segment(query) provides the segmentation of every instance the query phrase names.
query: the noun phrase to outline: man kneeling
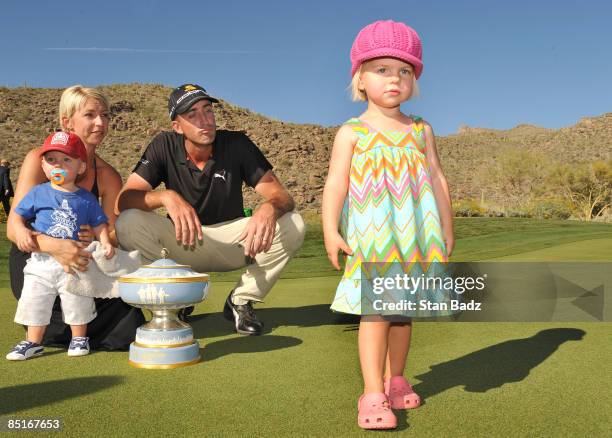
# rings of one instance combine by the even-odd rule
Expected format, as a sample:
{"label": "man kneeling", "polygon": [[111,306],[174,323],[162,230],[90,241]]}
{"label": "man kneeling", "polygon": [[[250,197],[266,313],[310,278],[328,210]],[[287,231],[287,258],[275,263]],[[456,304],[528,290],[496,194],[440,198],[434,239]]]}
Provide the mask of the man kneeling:
{"label": "man kneeling", "polygon": [[[148,146],[116,201],[120,214],[115,225],[118,241],[124,250],[140,249],[143,261],[150,262],[159,258],[162,247],[168,248],[171,258],[178,262],[191,265],[194,270],[201,272],[234,270],[246,266],[246,270],[226,300],[223,314],[234,322],[237,333],[248,335],[260,335],[263,327],[253,310],[252,303],[262,301],[279,277],[281,270],[303,243],[305,228],[301,215],[293,212],[294,202],[272,171],[272,166],[253,142],[243,133],[216,129],[213,104],[219,102],[198,85],[185,84],[171,91],[168,105],[173,131],[159,133]],[[250,218],[244,216],[242,186],[243,181],[265,199]],[[151,211],[162,206],[169,212],[167,219]],[[153,191],[163,181],[166,190]]]}

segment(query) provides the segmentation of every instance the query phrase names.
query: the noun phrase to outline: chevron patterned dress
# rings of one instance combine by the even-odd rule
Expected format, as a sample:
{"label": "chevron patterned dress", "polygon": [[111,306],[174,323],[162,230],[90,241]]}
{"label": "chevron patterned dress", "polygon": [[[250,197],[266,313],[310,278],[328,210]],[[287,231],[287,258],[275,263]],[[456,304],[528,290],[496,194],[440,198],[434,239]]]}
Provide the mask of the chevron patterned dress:
{"label": "chevron patterned dress", "polygon": [[[439,217],[426,158],[424,127],[422,119],[411,115],[413,122],[408,131],[377,131],[355,117],[345,123],[353,128],[358,137],[353,153],[350,171],[350,183],[341,218],[341,232],[353,252],[353,256],[347,256],[344,274],[338,286],[331,309],[335,311],[353,314],[383,314],[372,310],[372,300],[378,295],[364,292],[362,286],[364,270],[377,265],[377,276],[393,277],[396,273],[406,273],[406,266],[420,265],[424,262],[446,262],[447,258]],[[404,316],[433,316],[441,313],[428,311],[418,312],[399,312],[390,312]],[[396,290],[390,300],[397,301],[407,294],[406,290]],[[420,291],[412,300],[425,298]]]}

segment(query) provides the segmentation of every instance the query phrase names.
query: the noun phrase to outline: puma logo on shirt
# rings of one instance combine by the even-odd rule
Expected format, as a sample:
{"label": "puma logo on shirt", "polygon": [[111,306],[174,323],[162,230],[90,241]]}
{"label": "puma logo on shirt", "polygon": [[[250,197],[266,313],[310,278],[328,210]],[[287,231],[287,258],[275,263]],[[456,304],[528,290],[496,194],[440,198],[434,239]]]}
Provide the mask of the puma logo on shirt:
{"label": "puma logo on shirt", "polygon": [[222,171],[216,172],[214,173],[213,178],[219,178],[223,179],[224,183],[226,181],[225,176],[226,173],[225,170],[220,170]]}

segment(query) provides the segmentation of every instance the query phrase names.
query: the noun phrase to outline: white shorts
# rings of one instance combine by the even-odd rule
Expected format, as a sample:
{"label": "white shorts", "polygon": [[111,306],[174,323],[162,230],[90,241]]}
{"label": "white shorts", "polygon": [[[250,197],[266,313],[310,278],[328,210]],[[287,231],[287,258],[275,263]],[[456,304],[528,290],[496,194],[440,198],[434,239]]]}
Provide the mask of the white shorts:
{"label": "white shorts", "polygon": [[19,324],[30,326],[45,326],[49,324],[56,295],[60,295],[63,319],[66,324],[73,325],[81,325],[89,323],[97,316],[93,298],[76,295],[65,292],[64,287],[67,276],[62,267],[54,258],[45,253],[33,253],[24,270],[24,282],[21,296],[19,300],[14,321]]}

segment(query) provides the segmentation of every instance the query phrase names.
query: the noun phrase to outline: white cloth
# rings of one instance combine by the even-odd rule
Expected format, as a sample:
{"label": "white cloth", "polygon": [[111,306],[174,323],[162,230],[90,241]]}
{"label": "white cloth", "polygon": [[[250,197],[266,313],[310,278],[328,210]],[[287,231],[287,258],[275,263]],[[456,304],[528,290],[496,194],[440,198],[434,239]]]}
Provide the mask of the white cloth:
{"label": "white cloth", "polygon": [[80,325],[87,324],[96,317],[95,303],[92,297],[79,296],[67,293],[65,288],[68,275],[64,271],[61,265],[51,256],[45,253],[33,253],[24,269],[24,283],[21,296],[19,300],[14,321],[19,324],[30,326],[45,326],[49,324],[53,306],[56,296],[60,295],[64,323],[71,325]]}
{"label": "white cloth", "polygon": [[140,266],[140,256],[138,251],[127,252],[116,248],[114,257],[109,260],[106,258],[103,247],[96,241],[90,244],[85,250],[92,253],[92,259],[89,264],[87,271],[82,272],[78,272],[74,275],[67,275],[65,290],[71,294],[90,297],[105,298],[110,298],[119,297],[118,281],[117,278],[137,270]]}

